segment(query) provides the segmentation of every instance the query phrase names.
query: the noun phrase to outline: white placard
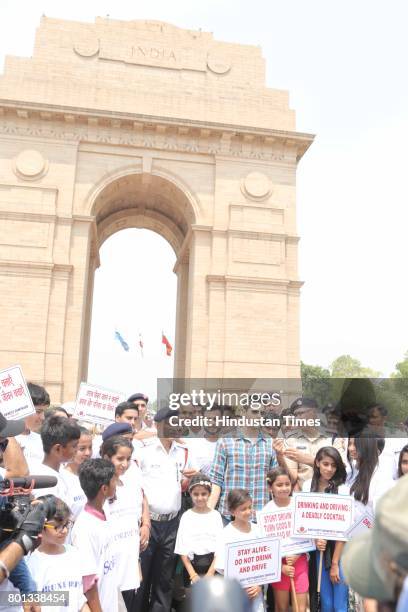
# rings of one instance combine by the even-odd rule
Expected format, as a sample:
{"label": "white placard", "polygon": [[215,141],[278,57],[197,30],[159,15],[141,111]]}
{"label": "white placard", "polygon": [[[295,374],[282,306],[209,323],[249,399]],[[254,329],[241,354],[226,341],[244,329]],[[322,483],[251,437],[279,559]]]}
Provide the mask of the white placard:
{"label": "white placard", "polygon": [[259,538],[257,539],[232,543],[226,545],[226,558],[224,575],[239,581],[242,587],[246,587],[271,583],[280,581],[281,575],[281,565],[280,542],[279,538]]}
{"label": "white placard", "polygon": [[347,540],[346,532],[350,529],[353,521],[354,500],[352,496],[341,495],[322,493],[294,493],[294,518],[293,537],[304,537],[319,538],[337,540]]}
{"label": "white placard", "polygon": [[118,404],[125,401],[126,397],[123,393],[115,391],[98,386],[82,382],[79,388],[76,400],[73,417],[79,419],[102,425],[107,425],[115,421],[115,409]]}
{"label": "white placard", "polygon": [[0,371],[0,411],[6,419],[13,420],[22,419],[36,412],[22,372],[21,366],[17,365]]}
{"label": "white placard", "polygon": [[270,511],[257,512],[257,523],[262,536],[267,537],[275,537],[280,539],[281,543],[281,556],[283,557],[300,554],[308,551],[315,550],[315,545],[314,540],[307,538],[293,538],[293,518],[294,512],[292,507],[288,507]]}
{"label": "white placard", "polygon": [[368,508],[352,525],[350,529],[347,531],[346,535],[347,539],[351,539],[360,534],[365,532],[367,529],[371,529],[374,524],[374,514]]}

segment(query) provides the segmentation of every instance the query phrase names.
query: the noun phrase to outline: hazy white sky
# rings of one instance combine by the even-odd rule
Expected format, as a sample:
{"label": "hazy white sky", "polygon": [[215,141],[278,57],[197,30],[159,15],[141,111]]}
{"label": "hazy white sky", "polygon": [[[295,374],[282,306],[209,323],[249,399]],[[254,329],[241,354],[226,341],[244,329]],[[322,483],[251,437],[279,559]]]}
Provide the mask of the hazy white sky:
{"label": "hazy white sky", "polygon": [[[118,19],[158,19],[188,28],[212,31],[217,39],[259,45],[267,61],[267,85],[290,90],[291,105],[297,112],[297,129],[318,134],[315,142],[301,162],[298,171],[298,231],[300,235],[300,276],[304,283],[301,308],[301,357],[305,362],[327,365],[341,353],[350,353],[368,366],[389,374],[408,347],[406,316],[408,310],[407,255],[407,230],[406,139],[408,135],[407,23],[408,9],[405,0],[330,0],[207,0],[202,2],[182,0],[151,0],[147,3],[118,0],[58,1],[54,0],[2,0],[0,7],[0,63],[6,54],[31,56],[35,29],[42,15],[91,22],[97,14]],[[171,360],[164,356],[164,347],[160,344],[162,327],[173,342],[174,338],[175,278],[171,271],[174,260],[170,247],[160,238],[142,230],[129,230],[114,236],[101,248],[101,267],[97,274],[91,355],[90,380],[129,390],[143,388],[154,395],[154,374],[171,375]],[[127,354],[113,339],[115,324],[134,350]],[[139,330],[144,334],[145,356],[143,362],[136,349]],[[113,288],[115,300],[107,299]]]}

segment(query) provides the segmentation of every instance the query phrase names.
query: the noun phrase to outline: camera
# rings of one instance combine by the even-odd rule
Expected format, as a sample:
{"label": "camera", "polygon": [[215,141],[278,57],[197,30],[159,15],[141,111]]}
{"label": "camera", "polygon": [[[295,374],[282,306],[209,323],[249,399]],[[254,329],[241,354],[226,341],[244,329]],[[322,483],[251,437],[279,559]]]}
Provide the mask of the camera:
{"label": "camera", "polygon": [[[3,479],[0,483],[0,543],[10,538],[16,530],[20,529],[32,507],[32,490],[34,489],[54,487],[58,482],[55,476],[28,476],[23,478]],[[51,519],[56,510],[52,495],[47,495],[37,499],[42,505],[46,520]]]}

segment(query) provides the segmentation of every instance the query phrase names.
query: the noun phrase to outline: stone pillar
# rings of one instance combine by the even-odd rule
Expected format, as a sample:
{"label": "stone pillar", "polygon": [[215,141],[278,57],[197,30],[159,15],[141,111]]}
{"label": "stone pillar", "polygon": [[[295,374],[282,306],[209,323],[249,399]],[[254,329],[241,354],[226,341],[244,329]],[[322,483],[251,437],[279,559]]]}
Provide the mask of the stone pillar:
{"label": "stone pillar", "polygon": [[63,372],[64,388],[63,397],[65,401],[71,401],[75,399],[81,378],[86,375],[87,363],[85,357],[89,340],[89,331],[86,324],[87,297],[89,289],[88,284],[93,282],[93,272],[90,265],[91,239],[92,225],[94,221],[92,217],[77,217],[73,224],[71,238],[71,260],[73,267],[73,271],[67,297],[67,307],[65,329]]}
{"label": "stone pillar", "polygon": [[185,374],[186,350],[187,330],[189,318],[188,303],[188,290],[189,268],[189,262],[183,259],[177,262],[174,270],[177,275],[177,297],[176,320],[175,346],[174,373],[174,378],[184,378]]}
{"label": "stone pillar", "polygon": [[211,262],[211,232],[209,228],[193,227],[192,236],[190,246],[188,313],[188,319],[185,374],[186,378],[206,378],[207,372],[208,328],[207,276],[210,270]]}

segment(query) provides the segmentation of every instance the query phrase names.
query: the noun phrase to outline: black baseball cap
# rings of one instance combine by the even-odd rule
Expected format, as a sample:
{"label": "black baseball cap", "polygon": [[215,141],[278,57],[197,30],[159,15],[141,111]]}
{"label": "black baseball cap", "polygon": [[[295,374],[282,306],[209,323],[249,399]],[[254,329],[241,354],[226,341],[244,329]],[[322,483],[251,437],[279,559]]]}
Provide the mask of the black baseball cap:
{"label": "black baseball cap", "polygon": [[25,424],[23,419],[17,420],[7,420],[2,413],[0,415],[0,437],[6,438],[11,437],[17,436],[23,432],[25,428]]}
{"label": "black baseball cap", "polygon": [[154,421],[157,422],[161,422],[171,417],[172,416],[179,416],[179,411],[177,410],[172,409],[168,407],[164,407],[157,411],[157,412],[154,417]]}
{"label": "black baseball cap", "polygon": [[293,414],[299,409],[302,407],[307,408],[311,408],[318,409],[318,405],[315,399],[304,397],[299,397],[291,404],[290,408]]}
{"label": "black baseball cap", "polygon": [[130,402],[134,402],[140,400],[147,402],[145,403],[147,404],[149,400],[148,396],[142,393],[134,393],[129,397],[127,401]]}

